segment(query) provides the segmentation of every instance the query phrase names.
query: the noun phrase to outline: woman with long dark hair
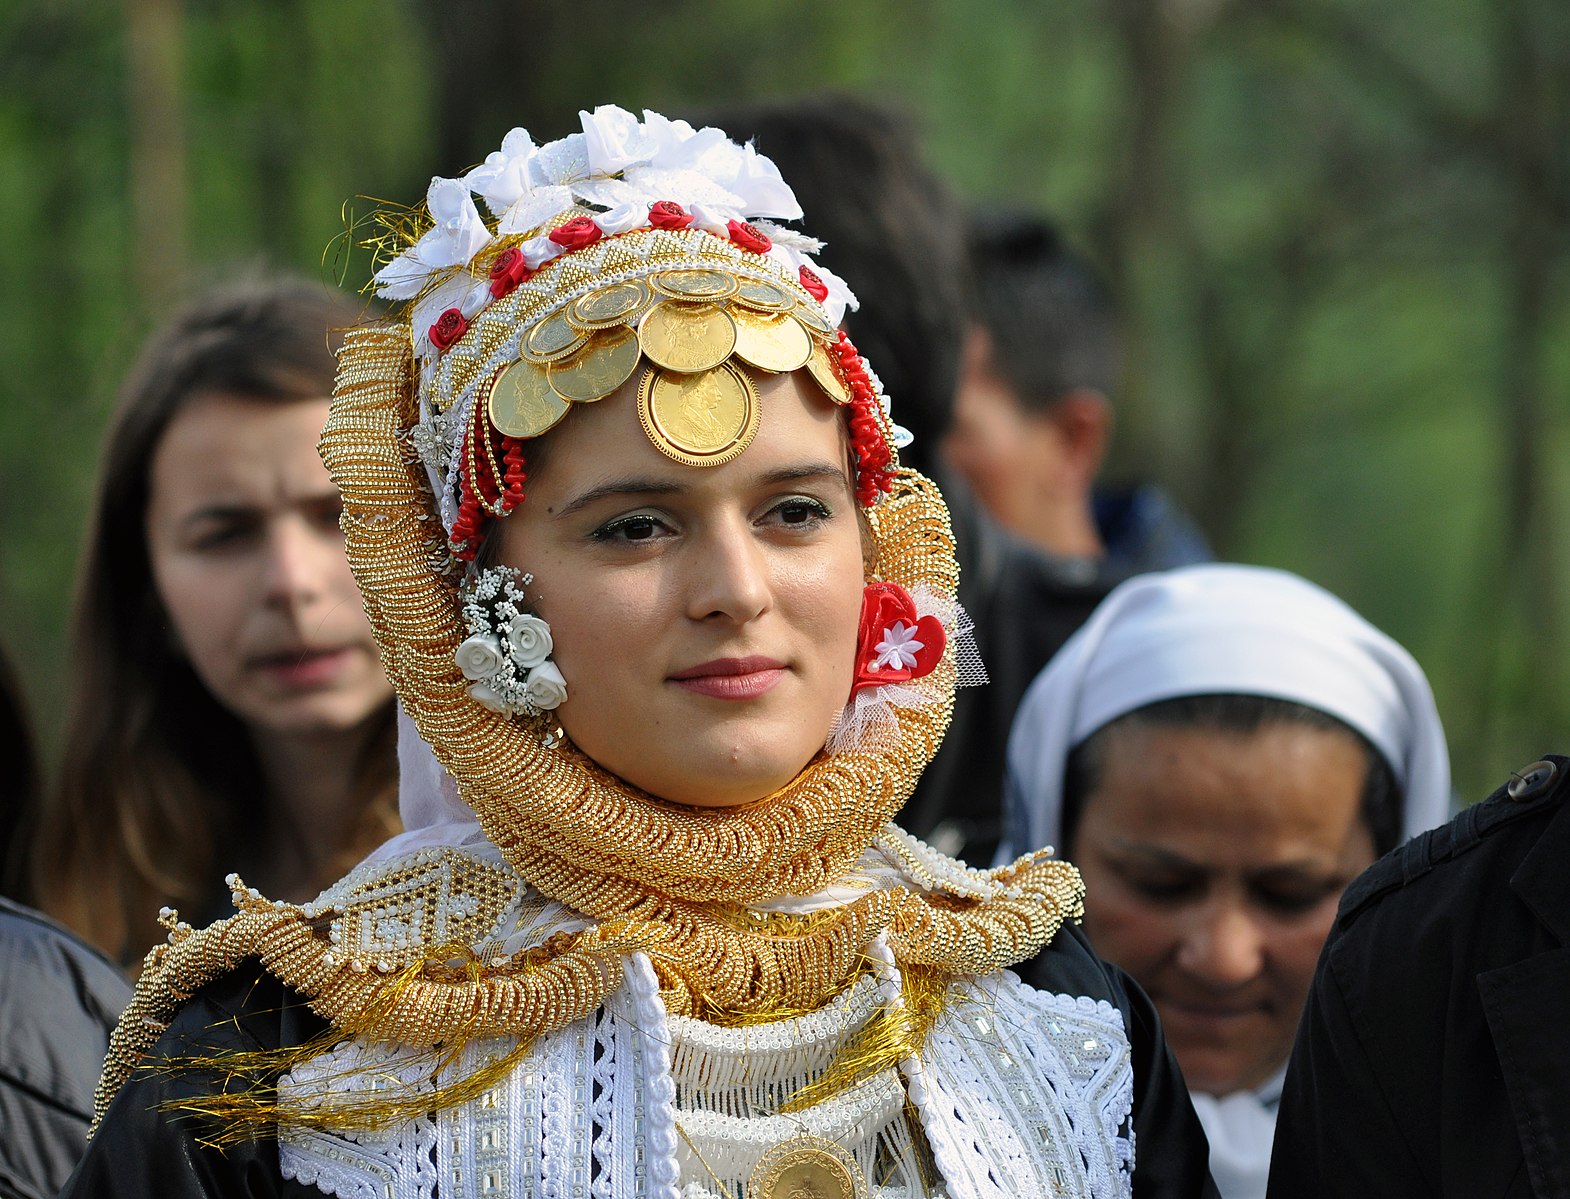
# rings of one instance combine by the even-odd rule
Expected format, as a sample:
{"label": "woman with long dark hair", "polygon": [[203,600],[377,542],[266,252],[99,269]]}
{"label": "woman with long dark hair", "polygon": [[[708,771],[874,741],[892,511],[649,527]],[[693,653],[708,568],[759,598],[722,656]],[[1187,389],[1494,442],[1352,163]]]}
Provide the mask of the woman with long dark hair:
{"label": "woman with long dark hair", "polygon": [[195,302],[152,339],[128,379],[109,428],[77,585],[72,630],[72,691],[58,786],[44,807],[31,862],[39,904],[126,964],[139,959],[160,934],[153,917],[162,904],[217,916],[227,897],[222,875],[238,865],[285,894],[306,898],[394,828],[394,705],[344,556],[338,522],[341,504],[314,447],[327,410],[340,331],[362,315],[357,306],[305,283],[274,281],[237,287]]}

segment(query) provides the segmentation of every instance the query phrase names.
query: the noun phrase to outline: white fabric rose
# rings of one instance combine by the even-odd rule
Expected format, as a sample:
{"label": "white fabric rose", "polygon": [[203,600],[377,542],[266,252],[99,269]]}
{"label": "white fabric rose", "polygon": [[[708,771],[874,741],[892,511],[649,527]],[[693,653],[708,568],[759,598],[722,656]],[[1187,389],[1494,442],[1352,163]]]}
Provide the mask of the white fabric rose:
{"label": "white fabric rose", "polygon": [[568,696],[564,677],[554,663],[546,661],[531,671],[527,679],[525,695],[528,701],[540,710],[552,710],[559,706]]}
{"label": "white fabric rose", "polygon": [[514,662],[523,669],[532,669],[539,666],[548,659],[553,649],[553,639],[548,623],[535,615],[521,614],[512,619],[507,631],[507,636]]}
{"label": "white fabric rose", "polygon": [[494,678],[502,669],[506,662],[498,636],[490,634],[478,634],[468,638],[455,651],[455,660],[464,676],[472,681],[478,682]]}
{"label": "white fabric rose", "polygon": [[427,208],[435,224],[415,245],[376,273],[377,294],[388,299],[410,299],[421,291],[432,274],[444,268],[465,265],[492,239],[466,187],[460,180],[434,177],[427,192]]}
{"label": "white fabric rose", "polygon": [[500,694],[488,685],[482,682],[478,682],[471,685],[468,689],[469,695],[488,710],[500,714],[507,714],[508,708]]}

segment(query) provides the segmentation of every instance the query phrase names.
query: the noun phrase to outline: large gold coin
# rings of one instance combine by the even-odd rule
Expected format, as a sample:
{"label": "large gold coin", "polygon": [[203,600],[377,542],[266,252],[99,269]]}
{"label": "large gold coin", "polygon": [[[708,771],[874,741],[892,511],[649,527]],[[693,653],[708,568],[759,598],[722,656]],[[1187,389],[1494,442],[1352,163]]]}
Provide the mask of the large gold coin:
{"label": "large gold coin", "polygon": [[790,372],[806,365],[812,353],[813,338],[791,315],[781,314],[766,316],[741,309],[732,313],[737,329],[735,355],[750,365],[772,372]]}
{"label": "large gold coin", "polygon": [[644,355],[657,365],[681,373],[696,373],[710,370],[724,362],[734,350],[737,336],[735,323],[724,309],[709,305],[696,305],[667,302],[650,309],[639,324],[638,337]]}
{"label": "large gold coin", "polygon": [[640,355],[638,340],[633,330],[624,326],[615,326],[597,334],[587,347],[574,357],[551,363],[546,369],[550,387],[564,399],[577,402],[594,402],[612,393],[630,377],[637,365]]}
{"label": "large gold coin", "polygon": [[803,1135],[776,1145],[761,1157],[749,1180],[747,1194],[762,1199],[866,1199],[868,1189],[864,1176],[851,1155],[833,1142],[818,1137]]}
{"label": "large gold coin", "polygon": [[835,356],[821,341],[811,337],[812,344],[809,358],[806,364],[808,371],[824,391],[836,404],[845,405],[851,403],[853,397],[849,387],[842,374]]}
{"label": "large gold coin", "polygon": [[713,302],[727,298],[738,291],[738,282],[734,276],[717,270],[697,269],[666,271],[650,279],[655,289],[670,297],[684,300]]}
{"label": "large gold coin", "polygon": [[638,416],[652,444],[669,458],[690,466],[717,466],[738,457],[750,443],[758,428],[760,410],[755,387],[743,371],[728,362],[718,368],[697,374],[672,374],[652,369],[645,373],[638,390]]}
{"label": "large gold coin", "polygon": [[650,299],[650,291],[644,283],[635,280],[612,285],[582,297],[572,303],[567,310],[567,320],[579,329],[594,330],[618,324],[629,323]]}
{"label": "large gold coin", "polygon": [[569,356],[587,342],[587,333],[571,326],[563,312],[557,312],[533,327],[524,337],[520,357],[531,362],[543,364]]}
{"label": "large gold coin", "polygon": [[757,280],[747,280],[739,284],[736,299],[751,307],[768,311],[787,311],[795,307],[799,301],[783,287],[772,282]]}
{"label": "large gold coin", "polygon": [[552,389],[545,368],[526,361],[516,361],[501,369],[491,384],[488,406],[491,423],[503,434],[519,438],[537,437],[555,425],[568,412],[569,404]]}

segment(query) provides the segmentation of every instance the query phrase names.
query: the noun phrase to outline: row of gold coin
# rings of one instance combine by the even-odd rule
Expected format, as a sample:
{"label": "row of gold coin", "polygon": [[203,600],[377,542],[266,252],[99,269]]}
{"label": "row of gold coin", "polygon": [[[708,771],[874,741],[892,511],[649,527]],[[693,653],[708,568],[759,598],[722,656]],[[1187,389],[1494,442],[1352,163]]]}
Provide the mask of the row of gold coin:
{"label": "row of gold coin", "polygon": [[775,282],[741,279],[717,270],[685,269],[610,285],[581,297],[527,332],[517,360],[501,369],[492,380],[487,406],[492,422],[501,433],[520,438],[538,437],[559,422],[573,403],[592,403],[618,390],[632,375],[642,358],[653,364],[640,385],[639,414],[653,443],[669,456],[691,465],[717,464],[737,456],[750,441],[758,421],[756,388],[731,359],[767,372],[782,373],[805,368],[835,403],[850,403],[850,391],[828,346],[835,330],[820,311]]}

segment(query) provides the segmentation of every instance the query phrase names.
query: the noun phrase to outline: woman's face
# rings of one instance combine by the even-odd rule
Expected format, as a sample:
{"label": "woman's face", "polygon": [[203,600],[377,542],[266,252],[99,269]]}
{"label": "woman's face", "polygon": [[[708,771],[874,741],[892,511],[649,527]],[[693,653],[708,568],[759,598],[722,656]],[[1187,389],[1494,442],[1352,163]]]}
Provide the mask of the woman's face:
{"label": "woman's face", "polygon": [[1251,734],[1133,724],[1110,730],[1100,754],[1100,786],[1085,803],[1071,854],[1086,880],[1086,930],[1099,953],[1132,974],[1156,1002],[1167,1038],[1191,1088],[1219,1096],[1261,1084],[1287,1061],[1320,950],[1344,886],[1374,859],[1372,840],[1359,812],[1367,752],[1350,734],[1292,724],[1271,725]]}
{"label": "woman's face", "polygon": [[345,555],[338,520],[341,503],[315,448],[328,411],[327,399],[279,402],[216,394],[196,399],[175,415],[156,447],[151,461],[145,531],[154,584],[179,645],[210,692],[257,734],[321,734],[353,730],[392,696]]}
{"label": "woman's face", "polygon": [[629,386],[600,402],[580,405],[550,435],[545,467],[530,478],[527,501],[501,524],[501,561],[535,576],[528,594],[552,629],[556,661],[566,680],[569,697],[556,712],[572,741],[593,759],[634,785],[666,800],[704,807],[731,806],[760,798],[790,782],[816,753],[849,695],[864,576],[859,519],[848,473],[843,417],[810,383],[786,374],[760,380],[761,424],[747,452],[723,466],[695,468],[678,464],[656,450],[641,430]]}

